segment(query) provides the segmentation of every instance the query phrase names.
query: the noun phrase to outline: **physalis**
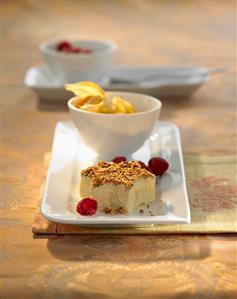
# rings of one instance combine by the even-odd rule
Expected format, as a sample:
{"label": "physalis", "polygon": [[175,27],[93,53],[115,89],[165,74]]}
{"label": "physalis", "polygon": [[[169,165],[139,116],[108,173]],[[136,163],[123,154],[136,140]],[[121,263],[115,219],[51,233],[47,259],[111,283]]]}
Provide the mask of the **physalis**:
{"label": "physalis", "polygon": [[78,98],[75,103],[75,107],[84,110],[91,112],[103,113],[120,114],[124,114],[135,113],[136,111],[135,107],[128,101],[118,96],[114,96],[110,102],[107,98],[105,91],[97,84],[93,82],[78,82],[73,84],[66,84],[65,89],[74,93]]}

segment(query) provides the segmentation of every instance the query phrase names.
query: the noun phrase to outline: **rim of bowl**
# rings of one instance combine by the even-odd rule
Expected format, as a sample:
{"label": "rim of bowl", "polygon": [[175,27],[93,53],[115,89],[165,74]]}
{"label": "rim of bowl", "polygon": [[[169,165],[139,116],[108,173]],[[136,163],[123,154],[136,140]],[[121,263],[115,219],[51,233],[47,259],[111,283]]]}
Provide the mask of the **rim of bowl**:
{"label": "rim of bowl", "polygon": [[49,44],[50,45],[56,45],[62,39],[51,39],[53,40],[48,40],[41,43],[39,47],[42,53],[44,53],[55,56],[66,57],[85,57],[98,56],[103,55],[107,53],[111,53],[117,50],[118,48],[117,44],[114,42],[109,40],[97,39],[73,39],[69,41],[72,42],[93,42],[99,44],[103,44],[109,47],[106,48],[106,49],[99,52],[94,52],[87,54],[80,53],[80,55],[77,54],[79,53],[70,53],[70,55],[67,54],[69,53],[59,52],[55,51],[57,50],[48,49]]}
{"label": "rim of bowl", "polygon": [[157,106],[151,109],[139,112],[132,113],[126,114],[116,114],[104,113],[100,113],[92,112],[80,109],[75,107],[72,103],[76,98],[78,98],[79,97],[75,96],[69,99],[67,103],[68,107],[73,110],[78,112],[96,116],[101,117],[114,117],[118,118],[125,117],[136,117],[156,111],[161,109],[162,105],[162,103],[159,99],[152,96],[146,95],[145,94],[126,92],[115,91],[113,92],[107,92],[105,93],[109,95],[116,94],[114,95],[120,94],[121,96],[121,93],[130,95],[139,96],[144,96],[147,98],[148,98],[154,102]]}

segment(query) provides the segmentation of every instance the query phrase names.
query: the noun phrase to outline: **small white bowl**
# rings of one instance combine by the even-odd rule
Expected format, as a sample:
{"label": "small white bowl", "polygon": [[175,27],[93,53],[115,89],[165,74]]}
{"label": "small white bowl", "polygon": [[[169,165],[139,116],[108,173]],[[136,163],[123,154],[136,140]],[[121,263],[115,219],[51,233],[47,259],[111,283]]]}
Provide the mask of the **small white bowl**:
{"label": "small white bowl", "polygon": [[92,52],[87,54],[75,53],[66,53],[57,51],[57,46],[60,40],[48,41],[44,42],[40,45],[40,49],[43,55],[44,59],[50,70],[53,75],[62,83],[72,83],[78,81],[92,81],[99,82],[109,71],[113,65],[114,57],[117,50],[117,46],[114,42],[102,40],[86,40],[81,39],[69,41],[74,47],[78,47],[90,49]]}
{"label": "small white bowl", "polygon": [[154,127],[159,117],[162,104],[157,98],[141,94],[122,92],[106,92],[108,99],[111,100],[113,96],[119,96],[127,100],[136,107],[137,113],[125,114],[107,114],[95,113],[82,110],[75,107],[74,104],[77,99],[75,96],[68,101],[68,105],[74,124],[78,130],[79,134],[85,143],[102,157],[110,158],[123,155],[128,156],[140,148],[151,134]]}

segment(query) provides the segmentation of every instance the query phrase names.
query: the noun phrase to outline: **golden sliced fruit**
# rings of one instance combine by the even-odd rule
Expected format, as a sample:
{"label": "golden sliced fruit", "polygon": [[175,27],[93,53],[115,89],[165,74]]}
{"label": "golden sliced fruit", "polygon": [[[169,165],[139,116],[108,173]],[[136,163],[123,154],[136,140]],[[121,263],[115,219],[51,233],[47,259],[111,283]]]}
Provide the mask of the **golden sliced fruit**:
{"label": "golden sliced fruit", "polygon": [[78,108],[84,110],[92,112],[103,113],[112,113],[123,114],[132,113],[136,112],[134,106],[129,102],[125,100],[120,97],[113,97],[112,102],[107,99],[105,91],[97,84],[93,82],[89,82],[85,81],[86,82],[79,82],[72,84],[66,84],[65,89],[70,91],[74,93],[77,97],[74,105]]}
{"label": "golden sliced fruit", "polygon": [[104,104],[100,105],[100,106],[98,110],[99,113],[111,113],[109,106],[105,104]]}
{"label": "golden sliced fruit", "polygon": [[105,97],[105,93],[103,89],[97,84],[93,82],[89,82],[85,81],[87,82],[79,82],[71,84],[67,84],[65,85],[65,89],[72,92],[76,95],[77,95],[81,98],[85,98],[89,96],[93,96],[101,98],[103,100]]}
{"label": "golden sliced fruit", "polygon": [[91,98],[92,97],[88,96],[84,98],[81,98],[78,96],[74,103],[75,107],[79,108],[84,104],[91,99]]}
{"label": "golden sliced fruit", "polygon": [[129,102],[125,100],[123,100],[123,104],[125,105],[127,113],[135,113],[136,111],[134,106]]}
{"label": "golden sliced fruit", "polygon": [[85,104],[81,106],[80,105],[80,109],[91,112],[98,112],[98,105],[91,105]]}
{"label": "golden sliced fruit", "polygon": [[113,112],[115,113],[126,114],[126,108],[122,102],[119,98],[113,98],[112,102]]}
{"label": "golden sliced fruit", "polygon": [[110,113],[110,111],[109,106],[105,104],[103,102],[97,105],[89,104],[87,104],[87,103],[81,106],[80,109],[91,112],[104,113]]}
{"label": "golden sliced fruit", "polygon": [[101,98],[97,97],[93,97],[89,96],[85,98],[82,98],[78,97],[78,98],[75,102],[75,104],[74,102],[75,107],[80,108],[82,105],[87,104],[96,105],[100,104],[104,102]]}
{"label": "golden sliced fruit", "polygon": [[93,105],[97,105],[102,103],[105,101],[103,99],[97,96],[92,97],[92,95],[87,101],[86,103],[89,104]]}
{"label": "golden sliced fruit", "polygon": [[123,98],[117,97],[113,97],[112,102],[112,108],[114,113],[122,113],[120,114],[134,113],[135,111],[135,109],[133,105],[127,101],[122,99]]}

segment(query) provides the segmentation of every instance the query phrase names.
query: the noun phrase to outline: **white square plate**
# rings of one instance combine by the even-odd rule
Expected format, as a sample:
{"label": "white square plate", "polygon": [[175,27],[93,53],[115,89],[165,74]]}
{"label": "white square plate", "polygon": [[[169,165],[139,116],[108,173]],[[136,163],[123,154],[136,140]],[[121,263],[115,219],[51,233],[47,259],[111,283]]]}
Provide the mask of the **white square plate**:
{"label": "white square plate", "polygon": [[144,213],[131,214],[127,215],[108,215],[98,212],[92,216],[81,216],[76,211],[76,205],[80,198],[79,192],[80,178],[80,171],[85,168],[96,163],[100,158],[89,148],[84,144],[78,135],[75,128],[72,123],[68,122],[67,123],[61,122],[57,124],[53,144],[51,161],[48,172],[42,201],[41,210],[44,217],[52,221],[71,224],[90,225],[111,225],[122,226],[126,225],[153,224],[190,223],[190,208],[187,194],[180,137],[178,128],[173,124],[167,122],[159,121],[156,125],[151,136],[142,147],[129,158],[133,160],[140,160],[146,163],[152,156],[160,156],[168,160],[170,166],[166,174],[157,180],[156,188],[157,198],[155,202],[148,208],[144,208]]}

